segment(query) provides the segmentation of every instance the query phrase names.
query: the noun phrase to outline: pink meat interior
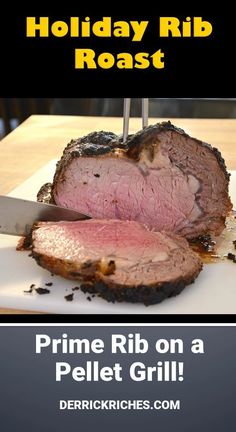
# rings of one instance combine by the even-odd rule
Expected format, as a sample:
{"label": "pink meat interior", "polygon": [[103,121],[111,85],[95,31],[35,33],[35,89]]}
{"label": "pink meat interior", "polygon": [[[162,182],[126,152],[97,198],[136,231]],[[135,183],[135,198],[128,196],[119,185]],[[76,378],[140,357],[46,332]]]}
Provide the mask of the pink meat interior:
{"label": "pink meat interior", "polygon": [[194,221],[201,212],[196,203],[195,194],[198,190],[200,184],[193,176],[184,174],[178,167],[173,167],[169,163],[162,167],[151,167],[147,170],[145,166],[132,161],[118,158],[100,158],[82,157],[71,160],[70,168],[64,172],[64,179],[57,186],[54,196],[57,205],[73,208],[94,218],[103,219],[111,219],[132,220],[144,223],[150,228],[158,230],[175,231]]}
{"label": "pink meat interior", "polygon": [[[65,222],[53,223],[49,222],[40,224],[40,229],[36,230],[34,235],[36,236],[39,247],[35,247],[37,252],[42,252],[60,259],[83,262],[87,260],[97,260],[105,257],[114,258],[120,258],[129,261],[140,262],[161,261],[166,259],[170,250],[176,247],[175,243],[168,239],[160,233],[153,233],[149,231],[143,226],[135,222],[126,222],[114,220],[87,220],[89,221]],[[39,250],[42,246],[42,251]]]}
{"label": "pink meat interior", "polygon": [[144,226],[134,221],[108,220],[92,220],[72,222],[41,222],[33,232],[33,254],[43,257],[46,268],[51,269],[50,259],[57,260],[56,273],[64,275],[69,265],[73,263],[73,269],[80,272],[81,266],[96,263],[107,265],[113,260],[115,267],[111,274],[107,275],[102,274],[102,279],[116,286],[144,286],[184,279],[189,280],[190,276],[200,271],[201,267],[199,258],[189,247],[185,239],[175,235],[168,235],[163,232],[151,232]]}

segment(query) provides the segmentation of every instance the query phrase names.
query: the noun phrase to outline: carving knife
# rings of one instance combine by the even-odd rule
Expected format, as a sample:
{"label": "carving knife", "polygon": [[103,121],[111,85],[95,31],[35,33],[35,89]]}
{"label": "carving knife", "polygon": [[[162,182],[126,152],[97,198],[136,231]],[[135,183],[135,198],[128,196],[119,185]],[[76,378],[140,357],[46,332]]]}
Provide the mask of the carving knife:
{"label": "carving knife", "polygon": [[0,195],[0,233],[19,236],[25,236],[29,234],[34,223],[38,221],[72,221],[88,219],[89,217],[74,210],[50,204],[46,204],[37,202]]}

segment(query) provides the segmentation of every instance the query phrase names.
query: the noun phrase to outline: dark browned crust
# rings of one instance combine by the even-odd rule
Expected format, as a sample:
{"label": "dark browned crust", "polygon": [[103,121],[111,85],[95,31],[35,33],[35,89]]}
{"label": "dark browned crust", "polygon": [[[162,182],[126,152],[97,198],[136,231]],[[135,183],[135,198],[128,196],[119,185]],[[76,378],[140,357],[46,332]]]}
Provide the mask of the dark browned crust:
{"label": "dark browned crust", "polygon": [[31,245],[28,241],[27,237],[21,237],[18,242],[16,248],[17,251],[23,251],[30,250]]}
{"label": "dark browned crust", "polygon": [[20,238],[17,244],[16,249],[18,251],[26,251],[31,250],[32,244],[32,232],[30,232],[27,236],[23,237]]}
{"label": "dark browned crust", "polygon": [[175,132],[186,137],[186,138],[190,138],[197,142],[200,145],[207,148],[214,153],[220,166],[223,170],[226,178],[229,181],[230,175],[227,171],[225,161],[217,148],[213,147],[209,144],[202,141],[196,138],[189,136],[183,129],[175,127],[169,120],[164,122],[149,126],[133,135],[129,137],[126,144],[128,148],[127,155],[136,160],[138,160],[143,148],[148,141],[149,143],[153,136],[154,141],[158,140],[157,139],[157,135],[162,132],[167,131]]}
{"label": "dark browned crust", "polygon": [[158,284],[155,286],[147,286],[143,285],[130,287],[119,287],[111,289],[108,285],[103,282],[97,282],[92,285],[86,284],[81,284],[80,288],[84,293],[99,294],[99,296],[111,303],[119,302],[142,303],[146,306],[148,306],[160,303],[167,298],[174,297],[181,293],[186,286],[194,282],[195,278],[194,277],[187,281],[183,279],[179,279],[175,281],[171,282],[165,282]]}
{"label": "dark browned crust", "polygon": [[115,261],[110,261],[105,265],[99,261],[82,263],[79,267],[78,263],[71,262],[40,254],[33,250],[32,256],[40,266],[55,274],[59,275],[67,279],[82,281],[81,290],[92,294],[98,294],[103,298],[109,302],[119,302],[142,303],[146,306],[162,302],[164,299],[178,295],[186,286],[194,282],[194,281],[202,269],[202,265],[199,259],[199,267],[185,278],[181,278],[167,282],[160,282],[155,284],[134,286],[127,286],[111,283],[107,277],[115,271]]}
{"label": "dark browned crust", "polygon": [[86,143],[96,144],[101,146],[107,145],[111,147],[116,147],[117,143],[118,136],[112,132],[100,131],[102,132],[92,132],[89,134],[83,137],[78,141],[83,144],[88,144]]}
{"label": "dark browned crust", "polygon": [[118,147],[123,146],[119,141],[118,136],[111,132],[99,131],[101,132],[93,132],[81,138],[71,140],[71,141],[65,148],[63,152],[63,156],[57,165],[57,169],[62,164],[64,157],[68,154],[73,157],[95,157],[103,155],[110,152],[114,149]]}
{"label": "dark browned crust", "polygon": [[45,183],[40,189],[37,195],[37,201],[40,202],[50,204],[55,204],[55,202],[52,196],[52,183]]}

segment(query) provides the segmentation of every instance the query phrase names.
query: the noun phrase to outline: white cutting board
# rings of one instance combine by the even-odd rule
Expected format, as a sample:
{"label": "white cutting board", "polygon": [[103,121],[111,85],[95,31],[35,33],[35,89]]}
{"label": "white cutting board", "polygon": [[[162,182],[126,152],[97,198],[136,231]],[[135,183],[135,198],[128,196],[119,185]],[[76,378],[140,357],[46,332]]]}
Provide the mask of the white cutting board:
{"label": "white cutting board", "polygon": [[[65,280],[56,276],[52,277],[50,273],[38,266],[34,260],[28,256],[30,252],[19,252],[15,250],[18,238],[12,236],[0,235],[0,307],[5,307],[51,313],[99,314],[220,314],[236,314],[236,264],[229,261],[206,265],[194,284],[187,287],[179,296],[165,300],[162,304],[146,307],[142,305],[124,304],[111,304],[99,298],[92,298],[92,302],[87,300],[88,295],[77,291],[72,302],[67,302],[64,297],[72,292],[72,288],[76,286],[76,282]],[[55,161],[52,161],[8,195],[22,198],[35,200],[37,192],[43,183],[52,180],[55,169]],[[39,287],[44,287],[47,282],[53,282],[53,286],[49,287],[50,294],[40,295],[35,292],[28,294],[23,292],[28,289],[32,283]],[[231,175],[230,194],[236,208],[236,170]]]}

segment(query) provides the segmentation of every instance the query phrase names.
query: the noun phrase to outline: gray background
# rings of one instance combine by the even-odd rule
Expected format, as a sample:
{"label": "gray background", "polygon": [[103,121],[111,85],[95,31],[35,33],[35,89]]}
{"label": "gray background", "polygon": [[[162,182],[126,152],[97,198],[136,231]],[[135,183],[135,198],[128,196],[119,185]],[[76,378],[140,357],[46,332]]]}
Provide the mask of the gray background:
{"label": "gray background", "polygon": [[[235,408],[236,400],[236,328],[232,327],[121,327],[45,327],[0,327],[0,429],[5,432],[21,431],[48,432],[101,431],[105,432],[130,431],[140,432],[144,430],[152,431],[171,432],[219,431],[230,432],[236,430]],[[58,404],[60,399],[181,399],[181,411],[143,411],[105,411],[59,411]],[[119,361],[123,366],[123,382],[101,382],[96,383],[76,382],[69,376],[61,382],[55,382],[55,361],[66,361],[75,366],[82,365],[89,360],[98,360],[105,365],[111,365]],[[107,348],[103,354],[72,355],[52,354],[48,351],[39,355],[35,355],[35,334],[44,333],[57,339],[65,332],[72,338],[102,338]],[[133,382],[128,378],[129,365],[135,361],[142,361],[147,365],[154,366],[158,360],[169,360],[184,361],[184,381],[175,383],[145,382]],[[108,349],[111,333],[125,334],[138,332],[149,341],[150,350],[147,354],[126,355],[110,354]],[[181,355],[158,355],[152,347],[157,338],[180,338],[184,340],[185,352]],[[189,348],[193,338],[202,338],[205,342],[205,355],[193,355]]]}

